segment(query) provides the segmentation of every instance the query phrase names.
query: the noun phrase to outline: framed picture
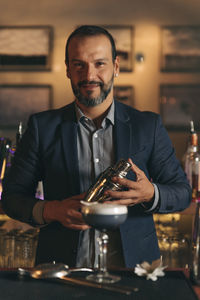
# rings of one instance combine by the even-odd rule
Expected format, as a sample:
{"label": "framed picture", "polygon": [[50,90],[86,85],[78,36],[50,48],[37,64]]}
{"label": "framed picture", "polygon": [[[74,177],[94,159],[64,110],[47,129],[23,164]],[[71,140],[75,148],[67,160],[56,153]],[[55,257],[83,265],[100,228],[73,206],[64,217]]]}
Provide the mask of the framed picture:
{"label": "framed picture", "polygon": [[23,71],[49,71],[51,68],[52,44],[53,40],[53,31],[52,27],[48,26],[0,26],[0,71],[18,70]]}
{"label": "framed picture", "polygon": [[0,129],[12,129],[17,128],[19,122],[22,122],[25,128],[28,119],[31,114],[41,111],[47,110],[51,108],[52,98],[52,90],[51,86],[47,85],[0,85]]}
{"label": "framed picture", "polygon": [[166,26],[161,28],[161,70],[171,72],[200,72],[200,26]]}
{"label": "framed picture", "polygon": [[115,100],[116,100],[128,105],[133,106],[134,100],[134,94],[133,87],[131,86],[122,86],[116,85],[118,86],[114,86],[114,96]]}
{"label": "framed picture", "polygon": [[123,72],[131,72],[133,69],[133,27],[131,26],[125,26],[105,25],[107,26],[102,26],[110,32],[114,39],[116,46],[117,54],[120,58],[120,71]]}
{"label": "framed picture", "polygon": [[200,120],[199,116],[200,98],[200,85],[191,85],[187,84],[181,85],[172,85],[161,85],[160,90],[160,111],[163,121],[163,122],[167,129],[171,130],[182,131],[188,131],[190,128],[190,121],[193,120],[194,124],[196,130],[200,130]]}

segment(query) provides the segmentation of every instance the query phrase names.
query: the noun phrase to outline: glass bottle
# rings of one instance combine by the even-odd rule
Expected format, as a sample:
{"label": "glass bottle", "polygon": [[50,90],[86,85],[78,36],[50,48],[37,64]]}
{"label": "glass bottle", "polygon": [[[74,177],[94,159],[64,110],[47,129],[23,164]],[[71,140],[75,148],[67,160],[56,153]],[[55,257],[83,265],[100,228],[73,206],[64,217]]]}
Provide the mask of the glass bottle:
{"label": "glass bottle", "polygon": [[18,147],[22,137],[23,131],[22,122],[20,122],[18,127],[17,129],[15,142],[13,146],[11,147],[10,154],[10,165],[12,165],[15,153]]}
{"label": "glass bottle", "polygon": [[18,147],[22,137],[23,131],[22,121],[21,123],[20,121],[16,135],[16,149]]}
{"label": "glass bottle", "polygon": [[192,163],[191,161],[192,167],[192,198],[194,202],[199,202],[200,200],[200,155],[197,151],[195,154],[194,152]]}
{"label": "glass bottle", "polygon": [[196,204],[196,210],[193,227],[192,238],[192,247],[191,268],[191,278],[194,283],[198,285],[200,285],[200,202]]}
{"label": "glass bottle", "polygon": [[11,146],[11,140],[7,138],[1,137],[0,140],[0,197],[1,199],[2,185],[2,181],[4,177],[6,172],[7,172],[8,166],[9,157]]}
{"label": "glass bottle", "polygon": [[21,140],[23,131],[22,122],[20,122],[16,133],[16,138],[15,143],[12,148],[11,155],[12,153],[12,159],[18,147]]}
{"label": "glass bottle", "polygon": [[192,188],[192,198],[194,202],[198,202],[200,199],[200,155],[198,151],[198,136],[195,130],[194,129],[194,125],[193,121],[190,122],[191,126],[188,147],[186,152],[184,156],[184,170],[187,176],[189,182]]}

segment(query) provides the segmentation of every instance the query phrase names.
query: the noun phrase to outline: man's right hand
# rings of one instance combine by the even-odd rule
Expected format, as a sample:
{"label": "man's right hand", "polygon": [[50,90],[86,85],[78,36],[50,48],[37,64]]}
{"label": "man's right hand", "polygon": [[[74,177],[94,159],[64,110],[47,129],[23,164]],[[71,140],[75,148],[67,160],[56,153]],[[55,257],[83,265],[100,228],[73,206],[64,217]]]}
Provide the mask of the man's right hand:
{"label": "man's right hand", "polygon": [[71,229],[80,230],[85,230],[89,228],[89,227],[84,221],[82,215],[80,211],[81,209],[81,205],[80,201],[84,199],[85,193],[71,197],[68,198],[61,201],[46,201],[44,205],[43,216],[44,220],[46,223],[50,223],[54,221],[59,221],[62,225]]}

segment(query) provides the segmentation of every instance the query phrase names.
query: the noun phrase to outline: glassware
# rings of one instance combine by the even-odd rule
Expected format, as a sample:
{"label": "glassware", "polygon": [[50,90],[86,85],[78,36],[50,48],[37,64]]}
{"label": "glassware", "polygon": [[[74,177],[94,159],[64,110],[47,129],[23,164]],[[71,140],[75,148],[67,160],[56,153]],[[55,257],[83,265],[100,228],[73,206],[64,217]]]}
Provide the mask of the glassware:
{"label": "glassware", "polygon": [[154,218],[158,240],[160,251],[162,257],[163,265],[167,265],[170,268],[187,268],[190,263],[190,235],[180,231],[180,220],[181,216],[177,212],[172,214],[154,214]]}
{"label": "glassware", "polygon": [[19,229],[14,229],[10,231],[7,231],[3,229],[0,229],[0,267],[5,268],[10,268],[25,267],[30,268],[34,267],[38,237],[39,230],[34,228],[29,230],[23,231]]}
{"label": "glassware", "polygon": [[118,205],[101,203],[95,203],[87,204],[82,206],[82,213],[83,217],[87,224],[91,226],[100,231],[99,239],[97,239],[100,249],[99,263],[99,267],[97,273],[92,274],[86,277],[88,280],[100,283],[113,283],[119,281],[121,277],[112,275],[107,271],[107,247],[109,239],[106,231],[115,229],[126,220],[128,211],[126,206],[122,205]]}
{"label": "glassware", "polygon": [[194,282],[198,285],[200,285],[200,205],[199,201],[196,205],[196,212],[194,222],[192,238],[192,253],[191,272],[191,276]]}
{"label": "glassware", "polygon": [[24,232],[19,235],[16,235],[15,240],[15,263],[16,267],[34,267],[35,263],[36,252],[38,239],[38,233],[35,229],[31,229]]}

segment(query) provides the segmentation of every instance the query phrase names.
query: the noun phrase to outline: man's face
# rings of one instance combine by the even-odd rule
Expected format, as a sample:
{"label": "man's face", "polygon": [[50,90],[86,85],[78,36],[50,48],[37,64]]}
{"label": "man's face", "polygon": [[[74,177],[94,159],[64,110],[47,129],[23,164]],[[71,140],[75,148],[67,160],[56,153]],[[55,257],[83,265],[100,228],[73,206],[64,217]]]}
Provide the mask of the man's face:
{"label": "man's face", "polygon": [[76,98],[80,103],[88,107],[96,106],[101,103],[106,99],[111,99],[113,96],[113,82],[114,74],[119,73],[119,68],[118,57],[113,64],[111,46],[109,39],[103,35],[96,35],[98,36],[86,37],[74,37],[70,42],[68,51],[69,63],[67,67],[67,76],[70,78],[73,91]]}

